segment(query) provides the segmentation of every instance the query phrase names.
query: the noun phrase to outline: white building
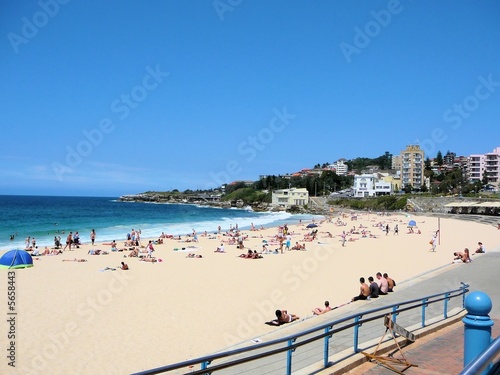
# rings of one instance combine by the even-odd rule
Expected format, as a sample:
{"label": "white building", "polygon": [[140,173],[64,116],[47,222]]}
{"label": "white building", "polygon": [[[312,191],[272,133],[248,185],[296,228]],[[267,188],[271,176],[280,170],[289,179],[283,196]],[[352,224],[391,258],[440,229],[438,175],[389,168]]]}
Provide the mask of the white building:
{"label": "white building", "polygon": [[368,174],[356,175],[354,176],[353,197],[358,197],[358,198],[378,196],[383,195],[387,195],[392,193],[392,186],[391,182],[387,182],[382,179],[378,179],[378,174]]}
{"label": "white building", "polygon": [[497,188],[499,187],[500,177],[500,147],[496,147],[492,152],[484,154],[478,154],[470,155],[467,160],[467,179],[471,182],[482,181],[485,176],[488,182],[488,183]]}
{"label": "white building", "polygon": [[346,175],[348,171],[348,167],[346,163],[346,159],[340,159],[333,163],[328,165],[328,169],[336,170],[335,171],[335,173],[340,176],[345,175]]}
{"label": "white building", "polygon": [[284,189],[276,190],[272,192],[272,205],[275,206],[281,207],[286,209],[292,206],[306,206],[309,202],[309,192],[304,188],[291,188],[289,189]]}

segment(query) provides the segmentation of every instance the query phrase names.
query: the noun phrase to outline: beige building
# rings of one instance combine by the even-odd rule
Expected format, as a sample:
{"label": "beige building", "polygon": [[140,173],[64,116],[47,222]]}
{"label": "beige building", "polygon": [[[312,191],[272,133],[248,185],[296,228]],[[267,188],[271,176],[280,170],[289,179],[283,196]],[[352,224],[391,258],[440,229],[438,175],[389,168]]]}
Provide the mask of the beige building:
{"label": "beige building", "polygon": [[309,200],[309,194],[306,188],[291,188],[289,189],[284,189],[276,190],[272,192],[272,205],[288,209],[292,206],[304,206],[308,204]]}
{"label": "beige building", "polygon": [[417,145],[408,145],[405,150],[401,151],[400,156],[401,167],[400,171],[401,179],[401,190],[405,187],[410,185],[414,188],[418,189],[425,183],[424,178],[424,151]]}

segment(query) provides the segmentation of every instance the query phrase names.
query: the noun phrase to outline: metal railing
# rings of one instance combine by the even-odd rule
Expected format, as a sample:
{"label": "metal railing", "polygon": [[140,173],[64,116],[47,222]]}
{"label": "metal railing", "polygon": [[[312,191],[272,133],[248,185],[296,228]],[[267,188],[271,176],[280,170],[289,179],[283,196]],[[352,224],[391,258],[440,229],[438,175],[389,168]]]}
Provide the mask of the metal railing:
{"label": "metal railing", "polygon": [[[459,375],[473,375],[480,374],[488,368],[492,362],[500,353],[500,335],[480,354],[461,371]],[[496,374],[500,373],[500,361],[499,361],[486,373],[491,374]]]}
{"label": "metal railing", "polygon": [[[461,282],[461,288],[420,298],[406,301],[356,313],[288,336],[267,342],[201,357],[161,367],[134,373],[133,375],[148,375],[165,373],[177,370],[186,370],[178,373],[201,374],[223,373],[227,369],[231,369],[231,373],[235,373],[235,367],[253,362],[251,368],[238,368],[237,373],[255,373],[257,367],[259,373],[277,373],[282,374],[284,369],[287,375],[292,374],[292,365],[296,365],[302,369],[322,362],[322,368],[327,368],[373,346],[369,341],[380,337],[380,321],[390,314],[393,321],[406,326],[410,331],[425,327],[430,322],[448,319],[448,314],[452,308],[458,308],[463,311],[465,298],[469,285]],[[335,353],[338,357],[335,363],[329,360]],[[298,348],[302,349],[302,357],[296,352]],[[194,366],[200,366],[200,370],[194,370]],[[364,339],[360,344],[360,337]]]}

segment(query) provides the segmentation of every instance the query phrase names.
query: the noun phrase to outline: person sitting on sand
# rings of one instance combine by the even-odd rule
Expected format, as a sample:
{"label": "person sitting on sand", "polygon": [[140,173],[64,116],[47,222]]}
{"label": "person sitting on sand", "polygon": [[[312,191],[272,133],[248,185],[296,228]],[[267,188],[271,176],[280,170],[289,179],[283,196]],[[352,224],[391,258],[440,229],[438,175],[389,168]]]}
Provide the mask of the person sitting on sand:
{"label": "person sitting on sand", "polygon": [[138,253],[139,253],[138,249],[135,248],[129,253],[128,257],[138,257]]}
{"label": "person sitting on sand", "polygon": [[481,253],[485,253],[485,250],[483,245],[482,242],[478,242],[478,247],[475,252],[474,254]]}
{"label": "person sitting on sand", "polygon": [[268,245],[263,243],[262,248],[261,254],[271,254],[272,252],[268,247]]}
{"label": "person sitting on sand", "polygon": [[263,258],[263,256],[259,254],[255,249],[253,252],[252,260],[253,259],[259,259]]}
{"label": "person sitting on sand", "polygon": [[466,249],[465,247],[464,252],[454,252],[454,258],[452,263],[461,263],[459,262],[467,263],[471,262],[470,256],[469,255],[469,251],[467,247]]}
{"label": "person sitting on sand", "polygon": [[225,251],[223,243],[221,243],[220,247],[216,247],[218,248],[213,252],[225,253]]}
{"label": "person sitting on sand", "polygon": [[396,286],[396,282],[391,278],[389,277],[387,273],[384,273],[383,276],[387,281],[388,285],[388,292],[393,292],[393,288]]}
{"label": "person sitting on sand", "polygon": [[365,283],[365,278],[363,277],[362,276],[359,280],[361,285],[360,286],[360,291],[359,295],[352,298],[351,301],[364,300],[368,299],[370,292],[369,286]]}
{"label": "person sitting on sand", "polygon": [[470,257],[470,253],[468,248],[466,248],[464,249],[465,257],[465,262],[468,263],[472,262],[472,259]]}
{"label": "person sitting on sand", "polygon": [[380,290],[378,285],[374,280],[372,276],[371,275],[368,279],[369,283],[370,283],[369,287],[370,293],[369,297],[372,298],[378,298]]}
{"label": "person sitting on sand", "polygon": [[314,308],[312,311],[314,315],[320,315],[332,310],[330,306],[329,305],[329,301],[325,301],[324,304],[325,307],[323,308]]}
{"label": "person sitting on sand", "polygon": [[296,320],[300,319],[297,315],[291,314],[288,313],[287,310],[277,310],[276,309],[275,314],[277,318],[271,322],[274,325],[279,325],[292,322]]}
{"label": "person sitting on sand", "polygon": [[120,269],[123,270],[129,270],[129,268],[127,264],[122,261],[121,264],[121,265]]}
{"label": "person sitting on sand", "polygon": [[376,276],[378,281],[377,283],[379,287],[379,294],[382,295],[386,295],[388,292],[389,287],[387,279],[384,278],[380,272],[377,272]]}

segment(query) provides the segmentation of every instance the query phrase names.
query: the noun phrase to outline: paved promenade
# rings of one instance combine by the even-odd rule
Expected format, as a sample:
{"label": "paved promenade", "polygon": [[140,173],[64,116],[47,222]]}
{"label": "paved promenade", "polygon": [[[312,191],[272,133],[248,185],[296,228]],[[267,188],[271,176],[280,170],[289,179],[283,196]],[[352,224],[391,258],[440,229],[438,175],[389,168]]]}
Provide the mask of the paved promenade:
{"label": "paved promenade", "polygon": [[[395,292],[372,301],[359,301],[340,308],[331,313],[307,319],[301,323],[301,330],[320,325],[341,317],[407,300],[417,299],[427,296],[459,288],[462,281],[470,285],[470,292],[481,291],[489,295],[493,303],[493,308],[489,316],[497,322],[493,327],[493,337],[500,335],[500,291],[497,287],[496,277],[500,268],[500,251],[495,251],[473,256],[473,262],[468,264],[450,264],[412,279],[399,282]],[[420,338],[403,349],[407,361],[418,366],[405,370],[405,375],[426,374],[456,374],[463,369],[463,323],[461,323],[461,315],[455,315],[458,323],[444,327],[438,331]],[[310,356],[321,360],[321,347],[318,343],[318,349],[309,351],[304,349],[297,350],[293,357],[293,373],[299,375],[321,375],[346,373],[349,360],[337,362],[333,367],[321,370],[321,364],[302,366]],[[261,358],[258,362],[247,363],[231,369],[221,371],[220,374],[252,374],[257,372],[264,374],[283,374],[285,365],[284,354],[277,358]],[[370,374],[368,375],[389,374],[395,373],[375,363],[366,362],[348,372],[353,375]],[[365,341],[369,340],[377,342],[381,339],[381,322],[374,322],[378,330],[369,330],[363,325],[364,332],[360,340]],[[341,334],[336,334],[335,341],[338,350],[349,350],[352,346],[352,340],[346,340],[344,346]],[[266,341],[291,334],[285,329],[262,337]],[[414,322],[406,320],[404,316],[398,316],[398,323],[404,327],[410,327]],[[454,304],[461,305],[460,301],[455,300]],[[374,348],[365,350],[371,354]],[[295,328],[289,325],[289,329]]]}
{"label": "paved promenade", "polygon": [[[463,368],[463,337],[464,327],[463,323],[459,322],[427,336],[404,348],[403,353],[407,361],[418,366],[409,368],[403,372],[407,375],[430,374],[458,374]],[[489,295],[493,302],[493,306],[490,316],[495,322],[491,334],[495,338],[500,335],[500,293],[496,279],[500,265],[500,253],[495,252],[474,256],[472,264],[464,264],[419,283],[419,289],[426,292],[433,292],[429,290],[452,280],[460,280],[470,284],[470,291],[482,291]],[[384,375],[394,374],[394,372],[378,364],[368,362],[347,373],[353,375]],[[415,293],[409,288],[407,293]],[[326,370],[320,374],[330,373]]]}

